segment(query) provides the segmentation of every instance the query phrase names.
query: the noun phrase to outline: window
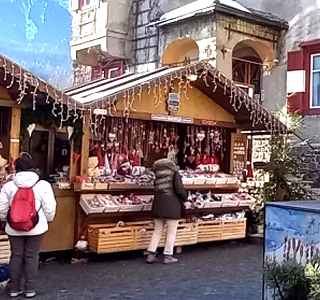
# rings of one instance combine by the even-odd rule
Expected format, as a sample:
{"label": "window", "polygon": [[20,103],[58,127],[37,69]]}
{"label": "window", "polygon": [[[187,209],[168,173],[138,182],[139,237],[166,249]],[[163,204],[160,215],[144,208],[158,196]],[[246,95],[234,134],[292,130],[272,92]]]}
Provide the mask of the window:
{"label": "window", "polygon": [[316,54],[311,56],[311,103],[311,107],[314,108],[320,108],[320,54]]}
{"label": "window", "polygon": [[88,7],[92,5],[97,1],[95,0],[79,0],[79,5],[81,9]]}
{"label": "window", "polygon": [[119,76],[120,75],[119,68],[112,68],[108,70],[108,77],[106,78],[115,78]]}

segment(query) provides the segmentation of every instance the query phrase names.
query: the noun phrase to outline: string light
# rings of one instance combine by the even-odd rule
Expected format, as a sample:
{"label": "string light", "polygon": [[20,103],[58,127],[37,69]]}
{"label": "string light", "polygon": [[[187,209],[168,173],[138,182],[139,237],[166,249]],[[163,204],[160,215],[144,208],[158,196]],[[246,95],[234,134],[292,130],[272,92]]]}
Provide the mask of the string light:
{"label": "string light", "polygon": [[33,110],[37,109],[36,108],[36,104],[37,92],[39,86],[39,82],[37,81],[36,80],[36,85],[33,92],[31,92],[33,100]]}
{"label": "string light", "polygon": [[159,77],[158,88],[158,99],[157,103],[155,107],[159,107],[161,104],[162,103],[161,98],[162,98],[161,94],[162,90],[161,87],[162,83],[160,78]]}
{"label": "string light", "polygon": [[9,89],[13,86],[14,82],[14,77],[15,79],[14,74],[14,70],[15,68],[13,64],[12,66],[12,70],[11,81],[9,85],[8,84],[7,89]]}
{"label": "string light", "polygon": [[[126,91],[121,91],[110,96],[113,100],[107,97],[101,99],[94,104],[108,110],[108,115],[113,116],[112,111],[117,112],[116,104],[121,95],[124,102],[123,116],[128,118],[131,111],[136,111],[134,104],[137,98],[142,101],[143,86],[147,85],[148,95],[153,94],[154,104],[156,107],[162,104],[162,96],[167,97],[171,90],[175,90],[174,82],[178,80],[177,85],[179,97],[182,92],[189,101],[188,90],[193,88],[190,78],[194,78],[196,81],[203,80],[205,86],[211,89],[214,94],[219,86],[221,86],[225,95],[229,94],[230,98],[230,104],[237,114],[243,105],[247,109],[252,126],[259,124],[264,124],[269,131],[277,130],[281,132],[287,131],[285,127],[277,118],[267,111],[258,103],[251,98],[244,92],[233,82],[227,78],[207,61],[201,63],[197,63],[188,66],[184,69],[177,70],[164,76],[139,84],[138,89],[134,87]],[[74,101],[70,102],[70,97],[65,95],[61,91],[60,98],[55,89],[50,87],[51,91],[51,96],[49,90],[49,85],[37,78],[20,67],[18,72],[14,69],[18,67],[9,61],[0,57],[4,71],[4,81],[6,81],[8,73],[12,76],[9,84],[6,88],[10,88],[14,85],[15,75],[18,73],[16,80],[18,84],[19,95],[16,101],[20,104],[24,98],[29,84],[35,89],[31,92],[33,101],[33,108],[35,108],[39,90],[46,93],[46,103],[50,104],[50,95],[53,100],[52,114],[57,118],[57,110],[60,102],[60,109],[61,122],[69,119],[72,111],[74,111],[73,122],[83,118],[84,111],[88,109],[91,115],[93,113],[91,105],[78,104]],[[103,125],[105,117],[101,117],[90,121],[92,126],[98,126],[97,122]],[[67,110],[66,119],[64,117],[64,105],[67,105]]]}

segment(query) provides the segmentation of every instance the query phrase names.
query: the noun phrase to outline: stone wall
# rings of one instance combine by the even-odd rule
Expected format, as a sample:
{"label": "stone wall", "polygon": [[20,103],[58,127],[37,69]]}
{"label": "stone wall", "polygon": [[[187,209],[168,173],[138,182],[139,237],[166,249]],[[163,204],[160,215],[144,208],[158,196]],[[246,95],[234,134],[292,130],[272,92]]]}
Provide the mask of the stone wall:
{"label": "stone wall", "polygon": [[159,56],[164,50],[164,49],[174,41],[183,38],[188,38],[192,39],[196,41],[212,38],[216,36],[216,24],[215,20],[213,16],[207,16],[205,17],[192,19],[188,19],[182,22],[175,23],[171,25],[162,27],[160,31],[160,48],[159,46],[160,51]]}
{"label": "stone wall", "polygon": [[313,188],[320,188],[320,147],[314,150],[313,150],[309,147],[305,146],[297,150],[299,159],[301,163],[301,173],[304,174],[302,180],[305,181],[310,181]]}

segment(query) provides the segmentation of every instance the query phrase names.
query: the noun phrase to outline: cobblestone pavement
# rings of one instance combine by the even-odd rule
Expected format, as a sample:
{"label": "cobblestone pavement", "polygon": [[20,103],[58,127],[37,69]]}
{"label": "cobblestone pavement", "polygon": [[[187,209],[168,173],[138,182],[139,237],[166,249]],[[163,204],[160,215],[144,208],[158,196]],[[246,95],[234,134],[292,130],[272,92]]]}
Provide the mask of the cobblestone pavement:
{"label": "cobblestone pavement", "polygon": [[[41,264],[39,274],[38,300],[157,300],[257,300],[262,299],[262,246],[252,242],[230,242],[194,246],[183,248],[183,253],[176,256],[180,259],[179,264],[169,266],[161,264],[149,265],[145,264],[140,252],[134,253],[100,256],[96,259],[86,264],[72,265],[64,261],[49,262]],[[0,299],[8,299],[3,294]]]}

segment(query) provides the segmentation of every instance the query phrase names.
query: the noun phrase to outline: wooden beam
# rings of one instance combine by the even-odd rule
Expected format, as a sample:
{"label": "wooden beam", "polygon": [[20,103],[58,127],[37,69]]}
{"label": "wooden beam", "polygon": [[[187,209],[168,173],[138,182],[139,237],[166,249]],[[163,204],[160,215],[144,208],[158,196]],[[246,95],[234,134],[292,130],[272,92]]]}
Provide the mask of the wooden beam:
{"label": "wooden beam", "polygon": [[0,99],[0,106],[9,107],[21,108],[25,108],[29,107],[24,103],[22,103],[19,105],[16,101],[10,100],[8,100]]}
{"label": "wooden beam", "polygon": [[11,111],[11,119],[10,138],[10,147],[9,152],[13,159],[17,159],[19,157],[20,145],[20,135],[21,115],[21,108],[17,107],[13,107]]}
{"label": "wooden beam", "polygon": [[82,138],[81,155],[80,171],[80,175],[87,175],[88,162],[89,156],[90,136],[90,112],[85,112],[83,118],[83,134]]}

